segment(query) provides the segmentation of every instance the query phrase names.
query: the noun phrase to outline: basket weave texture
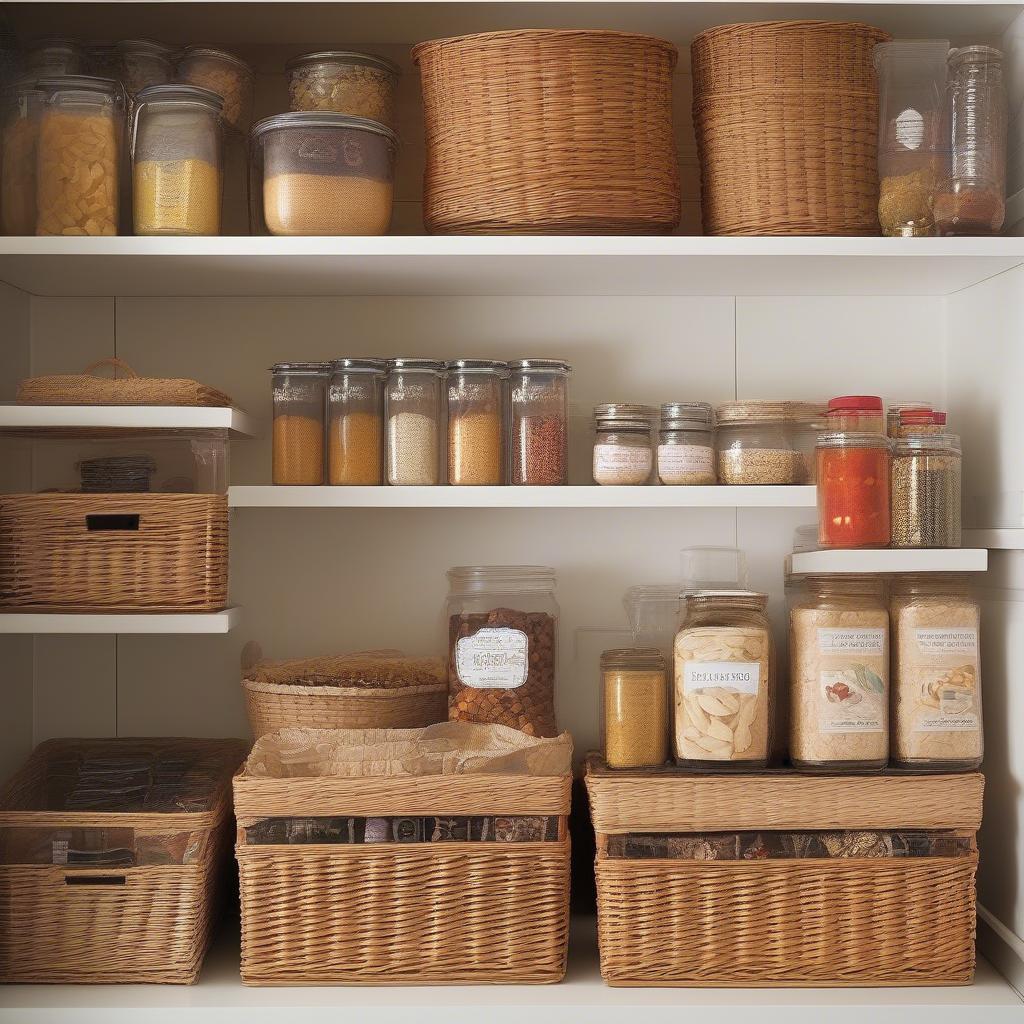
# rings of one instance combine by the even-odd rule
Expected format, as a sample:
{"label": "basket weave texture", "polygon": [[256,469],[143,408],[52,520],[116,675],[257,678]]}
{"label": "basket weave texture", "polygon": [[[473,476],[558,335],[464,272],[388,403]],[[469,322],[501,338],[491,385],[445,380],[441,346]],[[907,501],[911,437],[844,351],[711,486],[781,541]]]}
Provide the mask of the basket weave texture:
{"label": "basket weave texture", "polygon": [[228,568],[228,516],[226,495],[165,494],[46,494],[0,495],[0,607],[39,612],[144,611],[212,612],[224,609],[227,602]]}
{"label": "basket weave texture", "polygon": [[671,83],[678,52],[671,43],[651,37],[618,32],[525,30],[470,35],[421,43],[412,50],[421,71],[427,148],[424,187],[424,222],[429,233],[485,233],[662,233],[674,230],[680,219],[679,173],[672,118]]}
{"label": "basket weave texture", "polygon": [[701,168],[703,229],[708,235],[875,235],[879,233],[877,155],[878,92],[872,59],[873,47],[891,36],[864,23],[792,21],[724,25],[699,34],[690,46],[693,80],[693,119]]}

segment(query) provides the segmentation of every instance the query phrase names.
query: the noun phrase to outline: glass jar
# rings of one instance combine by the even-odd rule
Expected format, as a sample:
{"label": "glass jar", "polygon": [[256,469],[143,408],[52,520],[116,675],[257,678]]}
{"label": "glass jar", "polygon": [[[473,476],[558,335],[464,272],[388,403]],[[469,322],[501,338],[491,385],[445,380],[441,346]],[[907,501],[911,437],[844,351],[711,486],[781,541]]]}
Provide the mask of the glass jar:
{"label": "glass jar", "polygon": [[673,745],[676,762],[689,767],[721,770],[765,767],[772,749],[775,690],[774,642],[766,613],[767,595],[746,591],[698,591],[686,595],[682,623],[674,642],[675,703]]}
{"label": "glass jar", "polygon": [[117,81],[81,76],[40,80],[38,86],[46,95],[39,136],[37,182],[37,235],[113,236],[117,234],[120,216],[119,199],[123,153],[125,102],[123,91]]}
{"label": "glass jar", "polygon": [[447,413],[448,417],[448,483],[452,485],[497,485],[503,482],[505,460],[503,382],[509,370],[506,363],[487,360],[454,360],[446,364]]}
{"label": "glass jar", "polygon": [[881,398],[874,396],[844,396],[831,399],[828,403],[826,414],[825,428],[827,432],[861,432],[879,434],[884,434],[886,429]]}
{"label": "glass jar", "polygon": [[27,48],[23,64],[25,76],[31,78],[46,78],[62,76],[78,76],[86,73],[86,50],[75,41],[64,38],[49,37],[36,40]]}
{"label": "glass jar", "polygon": [[142,89],[135,97],[132,128],[132,141],[134,230],[136,235],[195,236],[220,234],[223,172],[220,97],[209,90],[183,85],[157,85]]}
{"label": "glass jar", "polygon": [[327,393],[328,423],[328,483],[332,485],[380,485],[383,481],[383,407],[387,360],[346,358],[334,361]]}
{"label": "glass jar", "polygon": [[813,448],[821,418],[819,407],[811,403],[787,401],[744,401],[725,403],[716,410],[717,434],[717,474],[719,483],[733,485],[805,484],[812,480],[814,469]]}
{"label": "glass jar", "polygon": [[974,770],[980,766],[984,752],[980,665],[980,607],[966,578],[949,574],[906,574],[895,582],[890,608],[893,634],[893,711],[892,734],[893,762],[915,770],[953,771]]}
{"label": "glass jar", "polygon": [[935,219],[941,235],[986,235],[999,233],[1005,217],[1007,146],[1007,97],[1002,65],[1003,53],[990,46],[976,45],[953,50],[949,55],[949,106],[951,113],[952,156],[949,177],[940,185],[935,198]]}
{"label": "glass jar", "polygon": [[817,496],[820,546],[824,548],[866,548],[888,547],[890,540],[890,442],[883,433],[822,433],[817,441]]}
{"label": "glass jar", "polygon": [[223,117],[228,127],[241,132],[247,132],[251,119],[254,100],[255,78],[253,68],[239,57],[226,51],[206,47],[196,46],[186,48],[180,56],[177,71],[177,79],[181,83],[207,89],[219,95],[223,102]]}
{"label": "glass jar", "polygon": [[605,650],[600,659],[601,677],[601,718],[602,754],[610,768],[658,767],[668,759],[668,692],[664,656],[654,648]]}
{"label": "glass jar", "polygon": [[120,40],[115,46],[117,74],[129,98],[133,98],[145,88],[173,83],[175,73],[174,50],[161,43],[146,39]]}
{"label": "glass jar", "polygon": [[896,548],[955,548],[961,545],[961,450],[959,437],[952,434],[914,436],[898,439],[893,453],[891,477],[891,502],[892,546]]}
{"label": "glass jar", "polygon": [[900,438],[924,435],[940,434],[945,432],[946,414],[928,409],[906,409],[901,411],[896,437]]}
{"label": "glass jar", "polygon": [[878,210],[881,233],[886,236],[921,237],[935,234],[934,199],[945,172],[949,152],[946,94],[948,40],[899,40],[875,45],[874,62],[879,84],[879,134],[878,159],[880,184]]}
{"label": "glass jar", "polygon": [[0,218],[4,235],[32,236],[37,232],[37,172],[39,132],[46,94],[37,88],[33,82],[24,82],[13,87],[6,99],[3,124],[2,161],[0,168]]}
{"label": "glass jar", "polygon": [[382,123],[393,131],[397,129],[395,106],[395,95],[401,72],[396,64],[385,58],[370,54],[344,51],[323,51],[299,56],[286,63],[291,111],[323,111],[356,116]]}
{"label": "glass jar", "polygon": [[330,364],[317,362],[276,363],[272,368],[273,420],[273,484],[278,485],[321,485],[324,481],[324,456],[323,452],[325,391],[330,372]]}
{"label": "glass jar", "polygon": [[654,648],[663,654],[666,664],[671,664],[674,639],[679,623],[680,599],[680,585],[637,585],[627,589],[623,601],[634,643],[637,647]]}
{"label": "glass jar", "polygon": [[558,608],[554,595],[556,570],[537,566],[469,566],[450,569],[447,608],[448,628],[449,720],[501,724],[534,736],[549,737],[558,735],[554,705],[557,663],[556,648]]}
{"label": "glass jar", "polygon": [[663,485],[675,486],[688,485],[712,485],[716,483],[714,451],[714,415],[712,407],[708,403],[696,402],[692,403],[666,403],[661,406],[661,425],[657,455],[658,478]]}
{"label": "glass jar", "polygon": [[433,359],[392,359],[388,363],[385,412],[387,423],[386,453],[387,459],[387,483],[393,485],[437,485],[440,481],[440,461],[442,380],[444,364]]}
{"label": "glass jar", "polygon": [[915,401],[893,403],[888,407],[886,415],[886,433],[891,439],[899,436],[901,417],[904,412],[915,411],[931,412],[931,403]]}
{"label": "glass jar", "polygon": [[653,460],[651,443],[652,421],[656,414],[652,407],[632,404],[604,404],[596,407],[594,411],[596,433],[593,454],[593,476],[595,483],[602,485],[642,485],[650,482]]}
{"label": "glass jar", "polygon": [[568,484],[568,379],[572,370],[566,362],[550,359],[522,359],[510,362],[511,464],[510,482],[514,485],[540,486],[563,485]]}
{"label": "glass jar", "polygon": [[860,770],[885,767],[889,754],[889,618],[880,578],[867,576],[808,577],[805,581],[806,594],[791,607],[789,646],[790,759],[796,767],[833,771]]}

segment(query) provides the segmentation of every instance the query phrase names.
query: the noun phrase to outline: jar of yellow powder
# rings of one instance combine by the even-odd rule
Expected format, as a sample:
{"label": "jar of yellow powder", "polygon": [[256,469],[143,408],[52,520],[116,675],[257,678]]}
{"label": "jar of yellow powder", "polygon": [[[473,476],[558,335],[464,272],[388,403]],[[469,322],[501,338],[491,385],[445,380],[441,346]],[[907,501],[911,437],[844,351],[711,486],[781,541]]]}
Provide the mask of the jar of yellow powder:
{"label": "jar of yellow powder", "polygon": [[328,483],[332,485],[380,485],[383,481],[383,417],[384,387],[387,365],[386,360],[346,358],[333,361],[328,393]]}
{"label": "jar of yellow powder", "polygon": [[278,485],[321,485],[324,481],[324,433],[325,389],[330,373],[330,364],[317,362],[276,363],[272,368],[273,420],[273,484]]}
{"label": "jar of yellow powder", "polygon": [[664,655],[654,648],[606,650],[601,656],[602,691],[601,718],[602,730],[602,752],[609,767],[616,768],[658,767],[668,759],[668,688]]}
{"label": "jar of yellow powder", "polygon": [[452,485],[498,485],[504,482],[505,459],[503,381],[509,376],[507,363],[486,360],[460,359],[447,363],[448,455],[448,483]]}

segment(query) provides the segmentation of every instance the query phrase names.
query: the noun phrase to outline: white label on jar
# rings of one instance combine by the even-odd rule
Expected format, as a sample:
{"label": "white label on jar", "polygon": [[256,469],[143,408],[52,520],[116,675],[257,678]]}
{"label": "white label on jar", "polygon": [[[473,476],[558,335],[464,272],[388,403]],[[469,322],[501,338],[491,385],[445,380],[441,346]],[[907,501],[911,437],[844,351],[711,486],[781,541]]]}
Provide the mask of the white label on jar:
{"label": "white label on jar", "polygon": [[925,733],[944,732],[973,732],[979,730],[979,720],[975,703],[975,694],[977,690],[977,676],[973,666],[964,666],[958,669],[937,668],[927,673],[921,682],[920,691],[917,695],[918,714],[914,721],[913,731]]}
{"label": "white label on jar", "polygon": [[978,630],[967,627],[952,627],[948,628],[919,628],[914,631],[918,647],[921,653],[927,655],[941,655],[951,653],[976,655],[978,643]]}
{"label": "white label on jar", "polygon": [[595,478],[605,474],[610,476],[625,475],[645,478],[650,474],[652,463],[652,455],[650,447],[630,447],[608,444],[597,444],[594,448],[593,466]]}
{"label": "white label on jar", "polygon": [[871,656],[883,656],[886,630],[882,628],[854,628],[850,629],[832,628],[818,628],[817,635],[819,652],[824,655],[829,655],[853,653]]}
{"label": "white label on jar", "polygon": [[[825,670],[820,673],[819,729],[823,733],[878,733],[884,731],[886,694],[883,680],[870,669],[861,665],[853,665],[847,669]],[[838,630],[834,632],[877,632],[873,630],[846,631]]]}
{"label": "white label on jar", "polygon": [[683,668],[683,680],[684,692],[699,691],[709,687],[723,687],[737,692],[756,695],[759,687],[760,662],[708,662],[686,661]]}
{"label": "white label on jar", "polygon": [[663,444],[658,446],[658,460],[659,472],[663,475],[669,475],[693,473],[712,474],[714,469],[712,448],[699,445],[677,445]]}
{"label": "white label on jar", "polygon": [[460,638],[456,644],[455,658],[457,675],[462,685],[473,688],[513,689],[523,685],[527,681],[529,665],[527,634],[521,630],[504,627],[484,627],[471,636]]}

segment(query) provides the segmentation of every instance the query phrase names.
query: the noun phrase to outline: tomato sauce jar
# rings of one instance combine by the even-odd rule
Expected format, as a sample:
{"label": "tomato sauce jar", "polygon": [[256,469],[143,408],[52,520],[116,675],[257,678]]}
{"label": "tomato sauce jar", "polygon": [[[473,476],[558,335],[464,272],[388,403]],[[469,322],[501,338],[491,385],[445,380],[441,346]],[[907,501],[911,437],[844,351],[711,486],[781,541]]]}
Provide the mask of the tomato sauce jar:
{"label": "tomato sauce jar", "polygon": [[888,546],[891,538],[889,482],[891,457],[889,440],[881,433],[859,432],[831,432],[819,435],[816,448],[819,525],[819,545],[824,548],[875,548]]}

